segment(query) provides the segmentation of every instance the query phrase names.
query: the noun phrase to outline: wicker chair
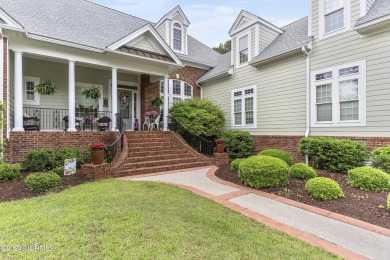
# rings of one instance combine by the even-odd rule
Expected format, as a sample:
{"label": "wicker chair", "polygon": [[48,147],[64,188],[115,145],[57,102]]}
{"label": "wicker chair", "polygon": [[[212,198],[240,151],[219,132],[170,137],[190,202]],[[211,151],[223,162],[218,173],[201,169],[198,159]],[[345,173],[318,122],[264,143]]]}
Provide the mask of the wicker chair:
{"label": "wicker chair", "polygon": [[105,131],[109,130],[111,119],[108,117],[103,117],[101,118],[97,121],[97,125],[98,131]]}
{"label": "wicker chair", "polygon": [[[81,120],[75,119],[75,128],[79,131],[81,131]],[[66,132],[69,126],[68,121],[69,121],[68,116],[65,116],[63,119],[63,120],[65,123],[65,129],[64,129]]]}
{"label": "wicker chair", "polygon": [[40,121],[38,117],[23,117],[23,127],[25,131],[40,131]]}

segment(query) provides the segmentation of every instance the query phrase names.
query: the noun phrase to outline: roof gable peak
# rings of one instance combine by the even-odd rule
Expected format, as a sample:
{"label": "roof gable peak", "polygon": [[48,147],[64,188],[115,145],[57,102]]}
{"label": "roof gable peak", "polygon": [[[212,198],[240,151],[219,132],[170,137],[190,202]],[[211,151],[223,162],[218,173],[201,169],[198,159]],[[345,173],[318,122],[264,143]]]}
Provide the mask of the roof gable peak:
{"label": "roof gable peak", "polygon": [[157,27],[166,20],[179,20],[183,25],[188,27],[190,24],[190,22],[183,11],[179,5],[178,5],[162,17],[158,22],[155,27]]}

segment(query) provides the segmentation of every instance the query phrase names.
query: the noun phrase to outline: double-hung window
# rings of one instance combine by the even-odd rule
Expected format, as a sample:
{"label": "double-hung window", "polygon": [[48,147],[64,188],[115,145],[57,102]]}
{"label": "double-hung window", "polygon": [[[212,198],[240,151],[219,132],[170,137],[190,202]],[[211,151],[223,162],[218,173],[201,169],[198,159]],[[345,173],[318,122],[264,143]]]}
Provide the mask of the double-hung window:
{"label": "double-hung window", "polygon": [[173,28],[173,46],[174,50],[181,51],[182,51],[182,26],[178,23],[174,23]]}
{"label": "double-hung window", "polygon": [[320,0],[319,4],[320,8],[319,12],[320,18],[320,38],[324,38],[346,31],[350,29],[351,11],[351,0]]}
{"label": "double-hung window", "polygon": [[231,107],[232,114],[231,118],[232,122],[232,128],[256,128],[256,117],[257,113],[256,108],[257,110],[256,101],[257,98],[256,93],[256,86],[251,86],[245,88],[237,89],[232,91],[231,100],[232,98],[232,109]]}
{"label": "double-hung window", "polygon": [[311,83],[312,87],[311,96],[311,115],[312,127],[326,127],[349,126],[366,126],[366,61],[362,60],[315,71],[311,72]]}
{"label": "double-hung window", "polygon": [[23,78],[23,92],[24,90],[23,96],[24,98],[23,103],[27,105],[40,105],[40,95],[35,90],[35,86],[37,86],[40,82],[40,78],[34,77],[30,77],[26,76],[24,77]]}
{"label": "double-hung window", "polygon": [[249,56],[249,50],[248,45],[249,47],[248,39],[248,35],[246,35],[240,38],[239,39],[239,63],[240,65],[245,63],[248,62]]}

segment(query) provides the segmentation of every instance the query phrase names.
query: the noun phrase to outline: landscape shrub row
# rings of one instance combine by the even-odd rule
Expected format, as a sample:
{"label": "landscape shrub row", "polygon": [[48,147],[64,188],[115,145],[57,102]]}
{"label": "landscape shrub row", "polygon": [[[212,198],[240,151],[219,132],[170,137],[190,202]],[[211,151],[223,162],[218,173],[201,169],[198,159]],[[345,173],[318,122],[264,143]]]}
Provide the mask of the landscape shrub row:
{"label": "landscape shrub row", "polygon": [[225,146],[226,150],[229,155],[230,158],[246,158],[252,155],[253,146],[254,144],[252,137],[250,133],[246,131],[225,131],[221,133],[221,137],[225,140]]}
{"label": "landscape shrub row", "polygon": [[3,183],[12,180],[17,180],[21,178],[21,168],[19,164],[13,164],[1,163],[0,166],[0,183]]}
{"label": "landscape shrub row", "polygon": [[24,181],[27,187],[31,190],[37,192],[46,192],[54,189],[59,186],[61,182],[61,178],[58,174],[51,172],[47,172],[43,173],[32,173],[27,176]]}

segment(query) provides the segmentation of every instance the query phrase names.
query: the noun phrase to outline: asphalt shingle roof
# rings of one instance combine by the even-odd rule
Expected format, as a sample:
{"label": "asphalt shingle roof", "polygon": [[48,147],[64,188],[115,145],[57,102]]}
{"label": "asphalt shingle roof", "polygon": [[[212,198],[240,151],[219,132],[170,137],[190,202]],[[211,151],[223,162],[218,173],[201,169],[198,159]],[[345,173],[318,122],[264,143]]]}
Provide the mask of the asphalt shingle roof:
{"label": "asphalt shingle roof", "polygon": [[198,81],[201,82],[203,81],[214,77],[228,71],[231,67],[231,52],[229,52],[223,55],[220,55],[216,63],[215,67],[204,74]]}
{"label": "asphalt shingle roof", "polygon": [[307,44],[311,40],[308,36],[308,17],[305,17],[290,24],[282,28],[281,28],[284,32],[277,37],[272,43],[261,52],[258,56],[254,57],[250,63],[251,64],[266,60],[284,53],[295,50]]}
{"label": "asphalt shingle roof", "polygon": [[24,27],[28,33],[52,38],[96,48],[103,49],[117,41],[125,37],[148,23],[148,21],[83,0],[0,0],[0,7]]}
{"label": "asphalt shingle roof", "polygon": [[211,66],[215,66],[218,60],[221,55],[217,52],[207,46],[194,38],[192,36],[188,35],[188,55],[181,54],[177,53],[178,57],[186,60],[190,60],[199,63]]}
{"label": "asphalt shingle roof", "polygon": [[390,15],[390,0],[376,0],[373,4],[370,9],[365,16],[358,19],[356,23],[356,26],[362,25],[362,24],[370,22],[388,15]]}

